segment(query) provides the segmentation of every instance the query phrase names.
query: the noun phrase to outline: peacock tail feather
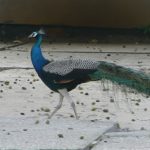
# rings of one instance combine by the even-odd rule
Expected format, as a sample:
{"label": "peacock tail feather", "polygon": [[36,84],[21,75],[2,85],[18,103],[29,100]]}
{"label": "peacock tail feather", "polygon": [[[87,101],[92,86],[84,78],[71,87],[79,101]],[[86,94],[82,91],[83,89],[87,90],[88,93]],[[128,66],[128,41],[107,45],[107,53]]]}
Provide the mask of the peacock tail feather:
{"label": "peacock tail feather", "polygon": [[92,81],[93,80],[100,80],[104,79],[109,80],[120,85],[124,85],[130,88],[137,90],[137,91],[145,94],[150,95],[150,76],[140,71],[138,71],[128,68],[121,66],[119,66],[115,64],[102,61],[100,61],[100,63],[98,67],[97,66],[97,71],[89,75]]}

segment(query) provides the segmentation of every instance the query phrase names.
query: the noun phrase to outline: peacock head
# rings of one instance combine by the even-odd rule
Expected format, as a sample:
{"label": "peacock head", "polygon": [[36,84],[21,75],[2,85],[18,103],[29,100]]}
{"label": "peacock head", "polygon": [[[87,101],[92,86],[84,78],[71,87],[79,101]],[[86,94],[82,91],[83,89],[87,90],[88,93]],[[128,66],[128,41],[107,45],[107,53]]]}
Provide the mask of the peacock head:
{"label": "peacock head", "polygon": [[33,32],[27,37],[30,38],[34,38],[38,36],[39,35],[45,35],[45,31],[43,29],[39,29],[41,30]]}

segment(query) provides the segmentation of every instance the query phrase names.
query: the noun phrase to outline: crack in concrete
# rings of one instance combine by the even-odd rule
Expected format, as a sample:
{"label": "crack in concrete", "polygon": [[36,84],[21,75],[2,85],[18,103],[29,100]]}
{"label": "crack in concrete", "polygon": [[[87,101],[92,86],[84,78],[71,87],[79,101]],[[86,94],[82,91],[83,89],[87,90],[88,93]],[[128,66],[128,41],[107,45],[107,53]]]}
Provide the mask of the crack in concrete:
{"label": "crack in concrete", "polygon": [[[136,131],[140,131],[138,130],[130,130],[127,128],[122,129],[120,128],[118,123],[117,123],[115,124],[114,125],[114,126],[110,128],[105,131],[98,137],[92,142],[89,144],[83,149],[81,150],[91,150],[97,145],[105,138],[116,137],[129,137],[127,136],[137,137],[137,135],[135,133]],[[149,135],[149,132],[147,135],[143,135],[143,137],[147,137],[145,136]],[[133,131],[134,133],[135,135],[133,135]],[[124,135],[122,133],[123,131]],[[130,132],[130,136],[129,134]]]}
{"label": "crack in concrete", "polygon": [[[147,134],[147,132],[143,132],[140,130],[131,130],[127,132],[120,132],[122,131],[118,132],[112,132],[106,133],[106,136],[110,138],[111,137],[116,137],[114,138],[123,137],[138,137],[138,136],[142,137],[146,137],[150,135],[149,131]],[[140,136],[139,133],[139,132],[141,132]]]}
{"label": "crack in concrete", "polygon": [[5,47],[0,48],[0,51],[5,51],[10,49],[11,48],[16,47],[27,44],[28,42],[29,44],[29,40],[28,40],[26,41],[25,41],[21,43],[16,44],[8,46],[3,46]]}
{"label": "crack in concrete", "polygon": [[135,54],[133,55],[138,54],[150,54],[150,52],[112,52],[110,51],[106,52],[102,51],[104,52],[94,51],[96,52],[90,51],[64,51],[54,50],[50,50],[50,52],[55,53],[97,53],[102,54],[100,53],[109,54],[107,53],[116,54]]}
{"label": "crack in concrete", "polygon": [[108,133],[112,132],[116,132],[120,131],[120,128],[117,122],[116,124],[112,125],[114,126],[110,128],[105,131],[98,137],[93,141],[90,143],[84,148],[81,150],[92,150],[92,148],[94,148],[98,143],[99,145],[100,140],[101,142],[102,140],[106,135]]}

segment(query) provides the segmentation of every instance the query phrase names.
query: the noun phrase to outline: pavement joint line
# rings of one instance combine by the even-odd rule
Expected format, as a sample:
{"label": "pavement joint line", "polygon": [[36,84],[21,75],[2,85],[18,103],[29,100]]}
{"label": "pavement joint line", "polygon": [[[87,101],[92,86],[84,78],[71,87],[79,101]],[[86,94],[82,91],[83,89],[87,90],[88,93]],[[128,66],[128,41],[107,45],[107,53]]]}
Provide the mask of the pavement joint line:
{"label": "pavement joint line", "polygon": [[117,54],[150,54],[150,52],[143,52],[145,53],[138,52],[112,52],[110,51],[106,52],[102,52],[94,51],[96,52],[88,51],[51,51],[49,52],[58,53],[97,53],[102,54],[100,53],[108,54],[106,53]]}
{"label": "pavement joint line", "polygon": [[120,130],[118,123],[115,123],[113,126],[105,131],[98,137],[92,142],[88,144],[85,148],[82,149],[85,150],[92,150],[92,148],[93,148],[102,141],[103,138],[105,138],[106,134],[112,132],[118,132],[116,131]]}
{"label": "pavement joint line", "polygon": [[0,67],[0,72],[8,70],[17,69],[25,69],[30,70],[28,69],[33,69],[33,67]]}
{"label": "pavement joint line", "polygon": [[[80,51],[76,50],[72,51],[66,51],[52,50],[47,51],[43,50],[41,51],[45,52],[58,53],[85,53],[90,54],[88,53],[99,54],[110,54],[108,53],[113,54],[134,54],[132,55],[139,54],[139,55],[142,54],[149,55],[150,53],[150,52],[121,52],[113,51],[115,52],[109,51],[100,51],[102,52],[98,51],[93,51],[95,52],[91,51]],[[10,51],[11,49],[9,48],[12,48],[27,44],[30,42],[28,41],[27,41],[17,44],[12,45],[0,48],[0,51]],[[22,50],[20,51],[22,52],[29,52],[26,50]],[[15,51],[19,51],[21,50],[15,50]]]}

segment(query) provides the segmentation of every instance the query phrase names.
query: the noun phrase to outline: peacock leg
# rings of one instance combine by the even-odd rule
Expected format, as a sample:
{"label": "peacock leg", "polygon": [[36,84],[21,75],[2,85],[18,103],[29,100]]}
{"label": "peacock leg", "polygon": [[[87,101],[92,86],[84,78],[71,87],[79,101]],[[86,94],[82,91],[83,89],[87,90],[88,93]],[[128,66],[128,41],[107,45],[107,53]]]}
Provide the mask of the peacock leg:
{"label": "peacock leg", "polygon": [[55,109],[51,114],[52,115],[48,116],[48,119],[51,119],[54,114],[61,108],[64,96],[60,94],[60,97],[59,102]]}
{"label": "peacock leg", "polygon": [[62,94],[65,98],[66,96],[66,99],[70,102],[71,106],[72,107],[75,114],[76,119],[79,119],[79,117],[78,117],[76,109],[75,104],[69,94],[67,90],[68,89],[60,89],[62,90],[58,90],[60,94]]}

